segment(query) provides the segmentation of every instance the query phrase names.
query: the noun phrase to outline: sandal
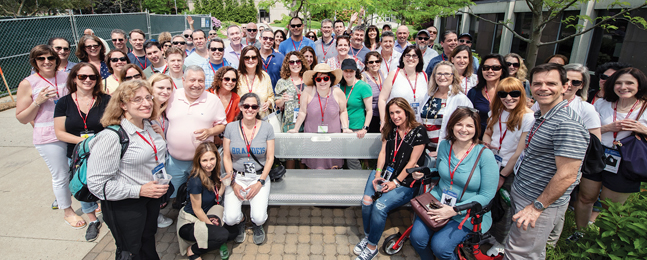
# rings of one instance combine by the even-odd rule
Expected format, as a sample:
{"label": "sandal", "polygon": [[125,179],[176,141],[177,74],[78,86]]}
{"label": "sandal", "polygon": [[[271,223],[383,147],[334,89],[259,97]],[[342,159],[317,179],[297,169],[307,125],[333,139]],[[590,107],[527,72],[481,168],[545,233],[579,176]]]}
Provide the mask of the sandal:
{"label": "sandal", "polygon": [[[202,260],[200,255],[197,255],[192,252],[191,247],[193,246],[189,246],[187,249],[187,255],[189,260]],[[189,255],[189,253],[192,253],[192,255]]]}
{"label": "sandal", "polygon": [[[81,217],[77,215],[73,215],[75,216],[64,217],[65,223],[75,229],[79,229],[84,228],[87,224],[82,217]],[[82,225],[77,224],[82,221]]]}

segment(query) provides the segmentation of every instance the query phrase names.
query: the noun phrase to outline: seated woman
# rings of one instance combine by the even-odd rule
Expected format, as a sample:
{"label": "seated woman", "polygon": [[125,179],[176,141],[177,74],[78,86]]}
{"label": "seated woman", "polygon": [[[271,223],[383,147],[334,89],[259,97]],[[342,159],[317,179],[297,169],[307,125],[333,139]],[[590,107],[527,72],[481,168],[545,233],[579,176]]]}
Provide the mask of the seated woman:
{"label": "seated woman", "polygon": [[[485,206],[493,199],[497,188],[498,172],[496,161],[492,152],[488,149],[484,149],[484,145],[478,143],[478,133],[480,128],[479,115],[475,109],[460,106],[451,116],[447,126],[447,138],[440,143],[438,148],[437,167],[440,177],[438,184],[430,191],[436,198],[443,202],[450,200],[449,205],[444,204],[438,209],[431,209],[426,217],[437,221],[449,219],[449,221],[441,230],[434,232],[416,215],[411,234],[411,244],[422,259],[440,259],[458,259],[454,249],[459,243],[463,241],[472,228],[470,221],[466,221],[461,229],[457,228],[465,216],[454,211],[452,207],[475,201]],[[490,212],[483,216],[482,229],[483,234],[488,231],[492,221]],[[421,178],[423,174],[415,174],[417,178]],[[482,153],[478,161],[480,151]]]}
{"label": "seated woman", "polygon": [[229,236],[228,230],[224,227],[221,219],[224,208],[220,205],[225,191],[224,180],[221,180],[219,175],[220,163],[220,157],[216,146],[211,142],[204,142],[197,147],[193,161],[191,173],[187,182],[187,188],[188,194],[178,194],[178,196],[189,196],[188,203],[179,211],[177,228],[179,248],[182,254],[187,256],[191,259],[200,259],[201,255],[218,248],[225,247]]}
{"label": "seated woman", "polygon": [[[382,145],[377,164],[377,169],[370,174],[366,185],[362,202],[362,215],[365,237],[354,247],[354,253],[360,256],[355,260],[371,260],[378,254],[377,245],[383,232],[388,212],[407,203],[413,198],[415,191],[419,188],[420,182],[414,182],[413,178],[405,170],[416,165],[424,165],[424,157],[421,156],[426,145],[429,141],[424,126],[416,122],[414,112],[405,98],[397,97],[386,103],[387,113],[384,119],[385,123],[382,133]],[[376,191],[381,192],[381,196],[374,201]]]}

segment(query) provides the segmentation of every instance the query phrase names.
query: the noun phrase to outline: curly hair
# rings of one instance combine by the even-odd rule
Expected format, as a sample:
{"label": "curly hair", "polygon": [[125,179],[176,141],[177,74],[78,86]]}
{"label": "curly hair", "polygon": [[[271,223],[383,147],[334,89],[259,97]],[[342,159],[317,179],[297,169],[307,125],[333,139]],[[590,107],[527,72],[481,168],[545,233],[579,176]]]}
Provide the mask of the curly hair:
{"label": "curly hair", "polygon": [[[308,70],[305,57],[304,56],[301,52],[297,51],[292,51],[285,55],[285,59],[283,61],[280,72],[281,78],[286,79],[290,78],[291,72],[289,66],[289,60],[292,55],[296,55],[301,62],[302,67],[299,73],[299,76],[302,77],[304,73]],[[315,58],[316,60],[316,55]]]}
{"label": "curly hair", "polygon": [[209,88],[209,92],[216,94],[217,94],[222,85],[222,81],[224,76],[227,72],[232,71],[235,73],[237,79],[234,88],[230,91],[233,93],[237,93],[238,91],[239,86],[240,82],[238,79],[239,78],[239,74],[237,70],[231,66],[224,66],[217,70],[214,76],[214,79],[211,86]]}
{"label": "curly hair", "polygon": [[[125,113],[121,106],[131,101],[138,89],[145,87],[151,96],[153,92],[151,85],[146,80],[131,80],[121,83],[119,86],[112,94],[109,102],[100,121],[103,126],[106,127],[110,125],[119,125]],[[151,108],[152,110],[150,119],[157,118],[159,114],[156,103],[157,101],[153,98]]]}

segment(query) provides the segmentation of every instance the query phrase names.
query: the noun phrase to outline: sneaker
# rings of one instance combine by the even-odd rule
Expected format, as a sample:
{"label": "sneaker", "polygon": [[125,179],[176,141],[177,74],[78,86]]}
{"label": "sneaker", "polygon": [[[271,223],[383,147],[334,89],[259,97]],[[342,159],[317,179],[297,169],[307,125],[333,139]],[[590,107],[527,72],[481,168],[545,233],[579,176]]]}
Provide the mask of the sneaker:
{"label": "sneaker", "polygon": [[102,224],[100,221],[96,220],[96,221],[91,222],[88,226],[85,237],[87,241],[91,242],[95,240],[98,236],[99,232],[99,230]]}
{"label": "sneaker", "polygon": [[220,256],[222,260],[227,260],[229,257],[229,253],[228,249],[227,244],[222,244],[220,248]]}
{"label": "sneaker", "polygon": [[584,234],[578,231],[575,231],[572,235],[567,238],[567,242],[576,242],[581,238],[585,235]]}
{"label": "sneaker", "polygon": [[54,210],[59,209],[58,204],[56,198],[52,204],[51,203],[51,208]]}
{"label": "sneaker", "polygon": [[378,249],[376,248],[375,250],[371,250],[367,247],[365,247],[363,251],[361,253],[355,260],[371,260],[376,257],[376,256],[378,253]]}
{"label": "sneaker", "polygon": [[168,227],[173,224],[173,220],[171,219],[166,217],[160,213],[159,214],[157,220],[157,224],[158,228],[164,228]]}
{"label": "sneaker", "polygon": [[243,215],[243,219],[238,225],[238,234],[235,239],[235,242],[238,243],[242,243],[245,241],[246,237],[246,231],[245,233],[246,227],[246,223],[245,218]]}
{"label": "sneaker", "polygon": [[487,251],[486,255],[493,257],[495,257],[499,255],[500,254],[504,254],[505,246],[495,241],[494,245]]}
{"label": "sneaker", "polygon": [[253,240],[256,245],[259,245],[263,243],[265,239],[265,233],[262,225],[254,225],[253,228]]}
{"label": "sneaker", "polygon": [[363,250],[365,249],[367,244],[368,244],[368,239],[366,235],[354,248],[353,252],[357,255],[360,255]]}

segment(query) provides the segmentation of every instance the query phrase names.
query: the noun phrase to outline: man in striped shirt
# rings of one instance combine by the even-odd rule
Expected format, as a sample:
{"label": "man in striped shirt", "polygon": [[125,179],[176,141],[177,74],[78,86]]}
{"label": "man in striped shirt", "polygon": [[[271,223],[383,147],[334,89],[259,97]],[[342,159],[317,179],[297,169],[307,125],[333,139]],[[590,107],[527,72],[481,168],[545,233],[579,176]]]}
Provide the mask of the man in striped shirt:
{"label": "man in striped shirt", "polygon": [[589,135],[581,119],[573,110],[569,108],[567,100],[563,99],[562,94],[567,90],[566,81],[566,72],[562,66],[557,64],[544,64],[533,68],[530,74],[531,91],[541,109],[535,113],[536,122],[527,136],[525,149],[514,168],[516,176],[513,184],[511,197],[514,203],[515,213],[513,219],[516,223],[510,230],[508,242],[505,249],[505,259],[545,259],[546,243],[551,231],[555,228],[561,233],[560,220],[565,214],[573,187],[578,183],[580,175],[579,170],[589,142]]}

